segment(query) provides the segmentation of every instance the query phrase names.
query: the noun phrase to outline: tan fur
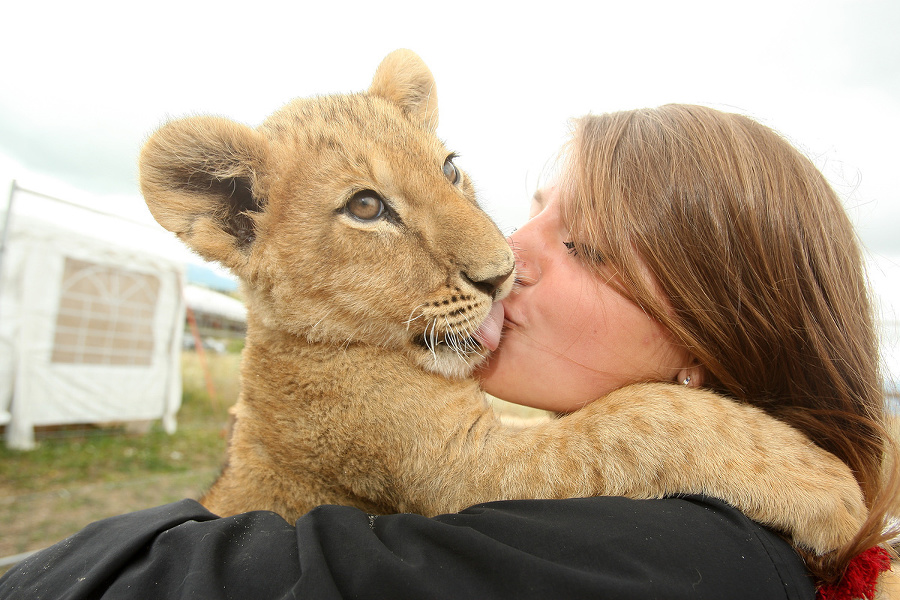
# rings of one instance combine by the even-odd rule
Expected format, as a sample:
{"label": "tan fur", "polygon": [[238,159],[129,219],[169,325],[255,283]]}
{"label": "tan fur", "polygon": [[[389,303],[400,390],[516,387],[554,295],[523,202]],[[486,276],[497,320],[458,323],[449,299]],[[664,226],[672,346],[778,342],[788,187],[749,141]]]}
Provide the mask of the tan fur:
{"label": "tan fur", "polygon": [[876,590],[875,600],[888,600],[900,598],[900,577],[896,572],[898,567],[897,563],[893,563],[892,570],[883,572],[879,578]]}
{"label": "tan fur", "polygon": [[[613,393],[568,416],[524,427],[500,424],[470,373],[484,354],[471,337],[495,298],[509,292],[514,257],[502,235],[477,205],[471,184],[463,172],[454,186],[441,170],[449,153],[435,135],[437,106],[432,75],[413,52],[397,51],[383,62],[368,93],[294,100],[255,129],[209,116],[170,122],[151,137],[141,155],[141,186],[149,207],[158,221],[201,255],[226,265],[242,280],[249,311],[247,341],[242,363],[242,386],[226,469],[201,501],[216,514],[227,515],[254,509],[271,509],[292,521],[319,503],[349,504],[373,513],[410,511],[432,516],[494,499],[622,495],[645,499],[673,493],[702,493],[725,499],[751,517],[788,533],[798,546],[821,553],[848,542],[866,516],[859,488],[846,466],[789,427],[755,409],[705,392],[667,384],[635,385]],[[386,216],[367,223],[347,214],[348,199],[361,190],[375,190],[391,206]]]}

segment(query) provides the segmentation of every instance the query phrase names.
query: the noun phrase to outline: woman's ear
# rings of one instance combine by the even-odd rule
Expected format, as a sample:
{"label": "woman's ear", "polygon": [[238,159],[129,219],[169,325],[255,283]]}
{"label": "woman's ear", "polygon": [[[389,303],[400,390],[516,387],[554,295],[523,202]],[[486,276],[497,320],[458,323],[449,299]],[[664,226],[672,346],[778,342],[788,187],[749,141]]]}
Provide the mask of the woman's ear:
{"label": "woman's ear", "polygon": [[703,386],[705,370],[695,359],[692,362],[691,366],[681,369],[676,376],[675,383],[687,386],[687,387],[698,388]]}

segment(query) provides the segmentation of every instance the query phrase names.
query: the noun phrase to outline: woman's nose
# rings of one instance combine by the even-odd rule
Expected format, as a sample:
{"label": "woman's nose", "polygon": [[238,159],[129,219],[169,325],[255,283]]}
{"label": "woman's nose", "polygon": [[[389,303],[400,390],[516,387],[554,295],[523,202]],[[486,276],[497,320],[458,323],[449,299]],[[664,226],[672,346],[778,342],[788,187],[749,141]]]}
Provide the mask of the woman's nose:
{"label": "woman's nose", "polygon": [[524,286],[532,285],[538,281],[539,277],[539,272],[537,264],[531,259],[527,242],[520,234],[517,238],[518,231],[508,237],[508,241],[513,251],[515,259],[515,285],[513,291]]}

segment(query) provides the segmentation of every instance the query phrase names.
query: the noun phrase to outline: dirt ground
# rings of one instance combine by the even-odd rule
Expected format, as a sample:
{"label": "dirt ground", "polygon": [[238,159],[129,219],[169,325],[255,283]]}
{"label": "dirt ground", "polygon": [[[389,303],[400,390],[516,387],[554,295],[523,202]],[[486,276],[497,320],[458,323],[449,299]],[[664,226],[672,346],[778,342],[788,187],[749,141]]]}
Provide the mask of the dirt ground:
{"label": "dirt ground", "polygon": [[[7,495],[0,484],[0,550],[0,558],[12,556],[46,547],[80,530],[93,521],[134,510],[138,510],[187,498],[195,498],[210,484],[217,474],[218,469],[205,469],[173,474],[164,474],[142,479],[84,485],[43,492],[14,496]],[[6,571],[8,567],[0,567],[0,573]]]}

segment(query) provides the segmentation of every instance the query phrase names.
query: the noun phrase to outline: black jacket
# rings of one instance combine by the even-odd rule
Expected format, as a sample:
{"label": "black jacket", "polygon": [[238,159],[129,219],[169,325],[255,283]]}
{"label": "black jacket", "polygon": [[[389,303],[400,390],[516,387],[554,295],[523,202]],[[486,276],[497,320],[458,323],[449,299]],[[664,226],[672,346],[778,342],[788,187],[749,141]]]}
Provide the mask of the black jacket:
{"label": "black jacket", "polygon": [[273,513],[257,512],[220,519],[190,500],[98,521],[75,535],[23,561],[0,579],[0,598],[49,599],[140,598],[329,599],[575,599],[814,599],[814,588],[799,558],[782,539],[720,501],[693,496],[639,501],[613,497],[545,501],[530,500],[489,503],[432,519],[406,514],[373,517],[349,507],[325,506],[313,510],[292,526]]}

